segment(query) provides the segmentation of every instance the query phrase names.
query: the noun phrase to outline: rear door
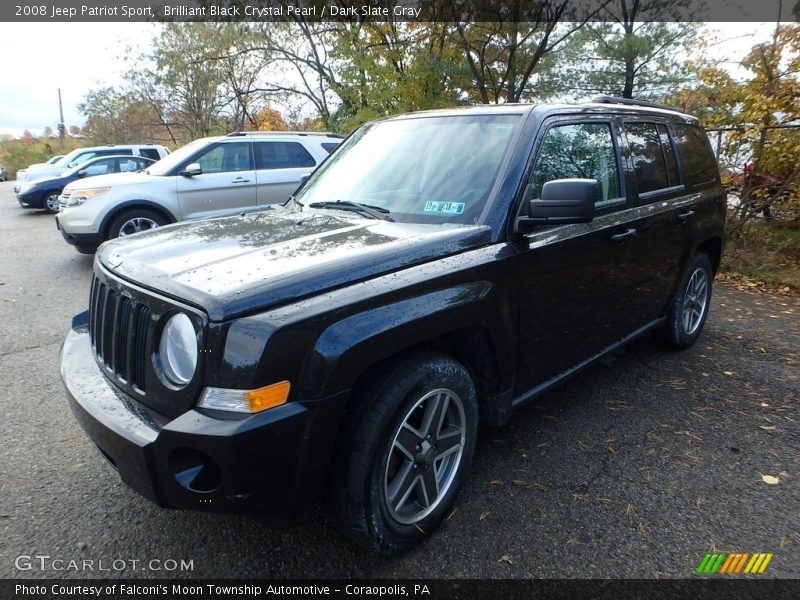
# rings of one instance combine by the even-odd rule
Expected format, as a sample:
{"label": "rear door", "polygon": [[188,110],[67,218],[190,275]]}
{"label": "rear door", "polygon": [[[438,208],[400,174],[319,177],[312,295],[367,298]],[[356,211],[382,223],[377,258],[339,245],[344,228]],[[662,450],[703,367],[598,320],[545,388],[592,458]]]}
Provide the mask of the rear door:
{"label": "rear door", "polygon": [[257,197],[259,205],[263,205],[282,202],[287,200],[299,185],[303,177],[311,173],[317,165],[317,161],[307,149],[301,143],[293,141],[261,140],[255,140],[254,146],[258,187]]}
{"label": "rear door", "polygon": [[544,123],[529,180],[535,199],[546,181],[567,178],[595,178],[599,184],[594,219],[591,223],[556,226],[544,226],[526,235],[526,244],[515,261],[519,280],[519,367],[516,392],[521,394],[573,368],[631,332],[639,325],[628,314],[629,297],[637,282],[633,266],[640,252],[639,241],[625,220],[631,201],[627,198],[620,139],[615,121],[612,117],[582,117],[554,119]]}
{"label": "rear door", "polygon": [[189,219],[205,217],[232,212],[237,209],[256,206],[256,175],[253,166],[251,141],[237,141],[212,144],[201,154],[191,159],[190,163],[199,163],[202,170],[201,174],[188,177],[177,175],[177,190],[182,219]]}
{"label": "rear door", "polygon": [[630,298],[630,311],[641,321],[652,320],[662,315],[677,279],[687,238],[687,220],[691,219],[694,210],[692,197],[688,197],[679,176],[678,166],[673,137],[667,122],[645,117],[624,119],[623,128],[633,172],[631,187],[637,198],[637,217],[632,226],[638,230],[642,252],[636,264],[638,282],[636,293]]}

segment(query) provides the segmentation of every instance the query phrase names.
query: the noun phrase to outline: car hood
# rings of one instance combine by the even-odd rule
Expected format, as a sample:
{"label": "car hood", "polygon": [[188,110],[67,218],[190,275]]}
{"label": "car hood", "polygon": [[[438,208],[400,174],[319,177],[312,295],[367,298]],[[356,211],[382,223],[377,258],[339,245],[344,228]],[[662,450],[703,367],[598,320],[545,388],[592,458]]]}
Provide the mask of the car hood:
{"label": "car hood", "polygon": [[147,183],[155,177],[142,172],[127,172],[125,173],[115,173],[103,175],[98,175],[79,179],[71,183],[65,189],[71,191],[77,189],[105,187],[116,187],[124,185]]}
{"label": "car hood", "polygon": [[107,269],[137,284],[198,306],[206,310],[212,322],[224,320],[297,299],[489,243],[492,233],[488,226],[410,224],[334,216],[328,213],[291,212],[279,209],[270,209],[248,215],[176,224],[104,244],[98,252],[97,260]]}

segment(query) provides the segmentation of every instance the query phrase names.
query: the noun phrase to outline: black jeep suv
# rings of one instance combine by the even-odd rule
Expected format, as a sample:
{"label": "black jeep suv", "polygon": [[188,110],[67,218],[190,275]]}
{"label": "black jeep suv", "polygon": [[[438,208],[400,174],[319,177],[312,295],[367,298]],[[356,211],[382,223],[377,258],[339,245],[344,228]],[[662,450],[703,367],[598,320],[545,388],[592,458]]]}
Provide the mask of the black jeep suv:
{"label": "black jeep suv", "polygon": [[725,197],[709,142],[693,117],[646,103],[601,98],[588,105],[484,106],[392,117],[361,126],[337,149],[286,205],[239,216],[179,224],[103,244],[96,257],[88,311],[76,316],[62,350],[61,372],[73,412],[95,444],[129,486],[162,506],[221,511],[257,510],[291,521],[322,496],[345,534],[370,549],[387,554],[405,551],[433,531],[448,511],[468,472],[479,425],[497,426],[510,418],[512,411],[619,346],[653,329],[671,347],[686,348],[698,338],[708,314],[713,280],[722,252]]}

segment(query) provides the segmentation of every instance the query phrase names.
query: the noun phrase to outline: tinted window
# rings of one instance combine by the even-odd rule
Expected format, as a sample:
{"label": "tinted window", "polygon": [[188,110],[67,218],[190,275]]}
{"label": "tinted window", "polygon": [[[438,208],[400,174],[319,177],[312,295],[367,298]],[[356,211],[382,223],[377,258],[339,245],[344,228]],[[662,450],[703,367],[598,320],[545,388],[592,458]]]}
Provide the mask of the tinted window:
{"label": "tinted window", "polygon": [[160,157],[158,150],[154,148],[144,148],[139,150],[140,155],[153,160],[158,161]]}
{"label": "tinted window", "polygon": [[681,158],[685,181],[690,185],[696,185],[716,181],[718,172],[717,166],[710,143],[704,131],[697,126],[685,125],[675,125],[675,139]]}
{"label": "tinted window", "polygon": [[679,181],[675,151],[666,126],[659,123],[658,128],[663,153],[665,158],[669,185],[674,186],[679,185]]}
{"label": "tinted window", "polygon": [[610,124],[606,123],[580,123],[555,126],[549,129],[545,135],[532,175],[533,198],[540,197],[542,186],[548,181],[567,178],[595,179],[599,182],[597,202],[621,197],[618,164]]}
{"label": "tinted window", "polygon": [[272,169],[291,168],[314,167],[316,163],[312,156],[308,152],[301,144],[293,142],[255,142],[256,166],[257,169]]}
{"label": "tinted window", "polygon": [[639,193],[645,193],[670,187],[670,183],[660,135],[656,124],[650,123],[625,123],[626,135],[638,182]]}
{"label": "tinted window", "polygon": [[191,161],[199,163],[204,173],[226,172],[248,170],[252,169],[250,146],[250,142],[237,142],[220,144],[212,147],[202,154]]}
{"label": "tinted window", "polygon": [[323,142],[325,143],[321,143],[321,147],[329,154],[339,145],[338,141],[337,143],[329,142]]}

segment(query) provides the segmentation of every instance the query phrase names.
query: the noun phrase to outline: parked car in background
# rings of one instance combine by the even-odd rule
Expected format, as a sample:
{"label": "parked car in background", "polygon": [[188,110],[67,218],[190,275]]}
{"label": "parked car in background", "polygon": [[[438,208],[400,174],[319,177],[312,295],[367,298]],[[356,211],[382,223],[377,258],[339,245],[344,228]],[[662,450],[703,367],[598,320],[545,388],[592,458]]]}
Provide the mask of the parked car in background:
{"label": "parked car in background", "polygon": [[8,173],[6,169],[3,165],[0,165],[0,181],[4,182],[7,181],[8,177]]}
{"label": "parked car in background", "polygon": [[92,252],[105,240],[142,231],[177,221],[215,216],[241,209],[258,207],[287,200],[305,176],[309,175],[340,142],[340,136],[323,133],[285,132],[248,132],[200,139],[188,144],[142,172],[119,176],[98,177],[88,181],[77,181],[66,186],[60,198],[60,210],[57,223],[66,241],[82,252]]}
{"label": "parked car in background", "polygon": [[151,144],[136,144],[132,145],[125,144],[121,145],[114,145],[90,147],[76,149],[61,158],[54,163],[40,166],[31,166],[17,174],[14,192],[19,193],[22,182],[45,177],[57,176],[67,169],[78,165],[97,156],[126,155],[146,157],[157,161],[169,154],[169,150],[163,146]]}
{"label": "parked car in background", "polygon": [[[24,180],[28,169],[42,167],[44,166],[53,165],[65,156],[63,155],[55,155],[43,163],[36,163],[28,166],[27,168],[18,170],[16,175],[16,179],[20,180]],[[14,189],[15,193],[18,189],[15,185]]]}
{"label": "parked car in background", "polygon": [[51,213],[57,213],[59,209],[59,196],[66,185],[74,181],[100,175],[119,173],[130,173],[146,168],[156,162],[152,159],[139,156],[120,155],[116,156],[103,156],[94,158],[68,169],[59,175],[52,177],[47,177],[23,182],[17,195],[18,201],[23,208],[32,208],[43,209]]}
{"label": "parked car in background", "polygon": [[[498,105],[401,115],[362,125],[308,180],[287,205],[246,215],[179,224],[102,245],[95,258],[88,310],[76,316],[62,349],[60,369],[72,410],[90,438],[126,484],[161,506],[214,511],[259,511],[291,522],[323,497],[339,530],[369,551],[396,555],[425,539],[448,516],[469,470],[479,425],[501,427],[513,413],[597,360],[650,331],[672,348],[687,348],[699,339],[711,307],[713,280],[720,263],[724,235],[725,195],[709,140],[695,118],[651,103],[602,97],[580,105]],[[531,459],[528,477],[535,479],[536,461]],[[654,377],[641,385],[659,386]]]}

